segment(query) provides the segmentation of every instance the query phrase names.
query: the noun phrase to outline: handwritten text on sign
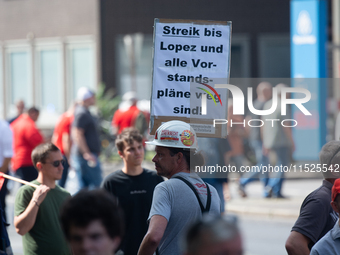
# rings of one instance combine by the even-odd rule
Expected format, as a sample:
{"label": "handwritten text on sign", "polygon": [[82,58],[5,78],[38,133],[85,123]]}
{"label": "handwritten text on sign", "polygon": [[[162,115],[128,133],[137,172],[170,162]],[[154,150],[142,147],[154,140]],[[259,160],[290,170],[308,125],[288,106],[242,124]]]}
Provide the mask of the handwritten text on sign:
{"label": "handwritten text on sign", "polygon": [[[190,83],[212,83],[214,78],[229,78],[229,72],[230,41],[231,27],[230,23],[219,24],[203,23],[197,24],[192,22],[186,23],[169,23],[155,22],[154,53],[154,65],[153,80],[152,103],[151,115],[156,116],[164,116],[189,117],[193,114],[197,114],[198,118],[206,118],[206,116],[202,116],[198,107],[201,106],[201,96],[204,92],[198,89],[194,94],[190,87]],[[193,96],[197,98],[197,105],[189,101]],[[208,101],[213,99],[208,96]]]}

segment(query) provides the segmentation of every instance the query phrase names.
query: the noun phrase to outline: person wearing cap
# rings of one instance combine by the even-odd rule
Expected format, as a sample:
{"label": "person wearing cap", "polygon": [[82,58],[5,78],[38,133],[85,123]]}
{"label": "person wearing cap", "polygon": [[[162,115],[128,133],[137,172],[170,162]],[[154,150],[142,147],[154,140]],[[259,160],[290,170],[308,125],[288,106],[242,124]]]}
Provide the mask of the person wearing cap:
{"label": "person wearing cap", "polygon": [[285,245],[287,251],[289,255],[308,255],[314,244],[324,236],[334,225],[338,218],[338,216],[334,211],[330,203],[332,190],[333,185],[336,179],[340,177],[338,171],[334,171],[335,169],[339,169],[340,159],[340,141],[333,140],[325,144],[322,148],[319,156],[320,158],[320,165],[324,178],[322,186],[315,190],[306,197],[302,204],[299,217],[294,225]]}
{"label": "person wearing cap", "polygon": [[130,92],[127,92],[123,95],[121,105],[120,103],[119,108],[115,113],[112,120],[112,125],[114,132],[115,133],[119,134],[126,128],[134,126],[134,121],[137,117],[138,115],[141,111],[138,109],[137,104],[138,99],[137,101],[136,93],[132,91],[128,91]]}
{"label": "person wearing cap", "polygon": [[81,87],[78,91],[77,95],[78,105],[75,110],[74,119],[72,126],[71,134],[73,143],[71,154],[71,164],[76,171],[79,181],[80,188],[84,188],[92,186],[99,187],[102,181],[102,176],[100,163],[98,158],[101,150],[101,145],[99,137],[99,133],[95,118],[90,114],[89,107],[95,104],[95,93],[85,87]]}
{"label": "person wearing cap", "polygon": [[[325,254],[330,255],[340,255],[340,225],[339,218],[333,228],[314,245],[312,249],[310,254],[313,255],[321,255]],[[334,183],[333,187],[332,188],[332,198],[331,205],[334,211],[338,213],[339,215],[340,211],[340,179],[337,179]]]}
{"label": "person wearing cap", "polygon": [[156,131],[155,137],[152,142],[146,142],[155,146],[156,154],[152,160],[155,164],[157,174],[170,179],[157,185],[155,189],[151,208],[148,219],[149,223],[149,227],[140,247],[138,255],[151,255],[155,252],[164,255],[180,254],[179,240],[184,234],[189,225],[195,221],[201,218],[203,213],[216,216],[221,214],[221,210],[220,199],[215,188],[208,184],[204,183],[202,179],[196,174],[189,171],[198,166],[204,166],[204,160],[202,154],[198,152],[197,139],[196,133],[187,123],[180,121],[170,121],[161,125]]}

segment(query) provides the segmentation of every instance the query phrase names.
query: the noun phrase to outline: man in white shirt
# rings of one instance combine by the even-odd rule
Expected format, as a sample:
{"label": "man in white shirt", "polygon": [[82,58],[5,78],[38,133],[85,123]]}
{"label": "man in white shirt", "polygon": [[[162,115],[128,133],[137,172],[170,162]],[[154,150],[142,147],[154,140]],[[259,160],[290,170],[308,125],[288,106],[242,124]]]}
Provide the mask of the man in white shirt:
{"label": "man in white shirt", "polygon": [[[3,120],[0,119],[0,168],[0,172],[7,174],[9,170],[8,171],[9,164],[13,155],[13,134],[7,121]],[[7,179],[5,179],[4,183],[0,191],[0,202],[2,207],[4,211],[6,210],[5,197],[7,193]],[[6,217],[5,213],[4,213],[5,219]]]}

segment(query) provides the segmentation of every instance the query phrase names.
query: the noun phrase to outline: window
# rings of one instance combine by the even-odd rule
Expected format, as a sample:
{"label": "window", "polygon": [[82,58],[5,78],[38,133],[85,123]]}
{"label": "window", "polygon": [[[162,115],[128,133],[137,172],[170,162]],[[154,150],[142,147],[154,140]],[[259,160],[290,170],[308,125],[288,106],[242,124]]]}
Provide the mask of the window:
{"label": "window", "polygon": [[231,58],[230,77],[233,78],[243,78],[250,77],[250,39],[248,35],[238,34],[232,36],[231,51]]}
{"label": "window", "polygon": [[6,62],[7,74],[6,79],[7,101],[6,103],[8,107],[7,109],[8,115],[7,117],[11,117],[16,115],[16,110],[15,103],[20,100],[24,100],[26,107],[30,107],[34,104],[33,99],[32,72],[32,61],[31,54],[30,50],[28,46],[11,46],[6,49],[6,55],[7,57]]}
{"label": "window", "polygon": [[68,81],[69,93],[68,104],[75,99],[77,92],[80,87],[87,87],[94,90],[96,89],[96,73],[95,54],[95,50],[94,43],[90,42],[73,40],[74,41],[69,41],[67,48],[67,61]]}
{"label": "window", "polygon": [[135,81],[137,93],[139,99],[145,99],[149,100],[151,95],[152,75],[152,61],[153,39],[152,35],[136,35],[130,35],[131,37],[135,36],[134,40],[138,42],[134,47],[135,49],[135,66],[133,71],[132,66],[132,60],[128,53],[129,47],[126,42],[126,40],[124,44],[124,36],[117,37],[116,44],[116,52],[117,60],[116,65],[117,69],[116,70],[118,89],[120,94],[122,95],[126,92],[131,91],[133,86],[132,83],[134,82],[131,78],[135,73]]}
{"label": "window", "polygon": [[36,91],[39,103],[42,109],[43,110],[49,113],[62,113],[64,110],[64,95],[63,75],[62,54],[62,50],[61,45],[56,44],[52,45],[46,45],[42,44],[37,46],[36,51],[36,57],[37,89]]}
{"label": "window", "polygon": [[259,50],[259,71],[260,77],[270,78],[275,77],[290,77],[290,35],[260,35],[258,40]]}

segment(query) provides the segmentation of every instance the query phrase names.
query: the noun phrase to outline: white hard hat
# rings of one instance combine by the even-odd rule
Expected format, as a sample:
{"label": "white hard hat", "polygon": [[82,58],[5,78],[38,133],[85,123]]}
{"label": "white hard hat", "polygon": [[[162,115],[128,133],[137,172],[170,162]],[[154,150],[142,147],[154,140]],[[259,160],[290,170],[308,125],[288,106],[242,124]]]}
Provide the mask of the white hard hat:
{"label": "white hard hat", "polygon": [[188,149],[193,149],[198,150],[197,137],[195,131],[191,128],[189,124],[181,121],[170,121],[161,125],[156,131],[155,136],[153,141],[145,142],[148,144],[159,146],[168,147]]}

